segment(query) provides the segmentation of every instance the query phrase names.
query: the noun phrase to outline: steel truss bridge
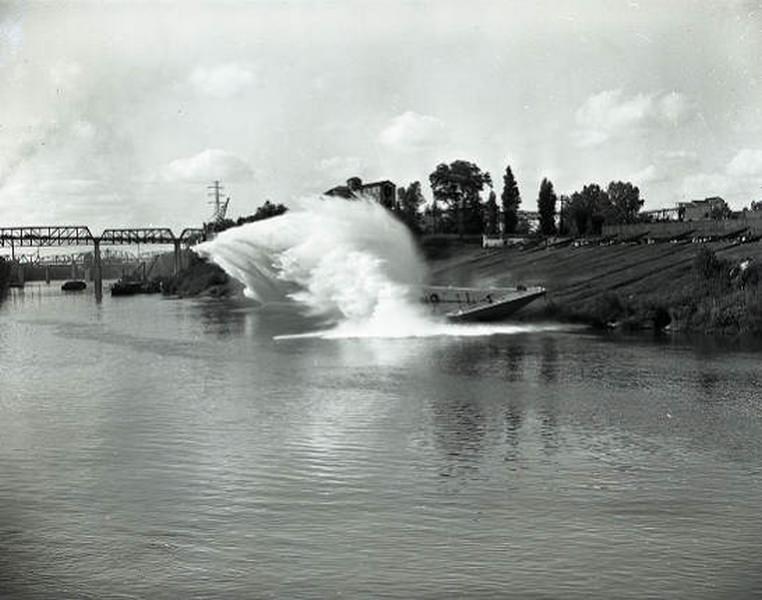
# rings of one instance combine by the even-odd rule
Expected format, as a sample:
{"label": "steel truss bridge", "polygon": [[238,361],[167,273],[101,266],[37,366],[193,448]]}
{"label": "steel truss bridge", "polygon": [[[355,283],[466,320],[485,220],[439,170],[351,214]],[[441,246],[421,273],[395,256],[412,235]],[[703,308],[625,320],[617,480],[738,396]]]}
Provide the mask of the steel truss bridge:
{"label": "steel truss bridge", "polygon": [[199,228],[185,228],[178,237],[168,228],[128,228],[106,229],[98,236],[94,236],[88,226],[73,225],[69,226],[46,226],[0,227],[0,247],[37,247],[93,245],[97,242],[104,245],[149,244],[177,244],[192,245],[205,239],[205,232]]}
{"label": "steel truss bridge", "polygon": [[100,236],[94,236],[88,226],[76,225],[0,227],[0,247],[10,247],[12,255],[15,261],[15,248],[32,247],[93,246],[93,256],[95,295],[100,298],[102,294],[101,245],[121,245],[158,244],[174,246],[174,271],[179,272],[182,246],[190,246],[204,240],[206,235],[202,228],[185,228],[178,237],[168,228],[125,228],[105,229]]}

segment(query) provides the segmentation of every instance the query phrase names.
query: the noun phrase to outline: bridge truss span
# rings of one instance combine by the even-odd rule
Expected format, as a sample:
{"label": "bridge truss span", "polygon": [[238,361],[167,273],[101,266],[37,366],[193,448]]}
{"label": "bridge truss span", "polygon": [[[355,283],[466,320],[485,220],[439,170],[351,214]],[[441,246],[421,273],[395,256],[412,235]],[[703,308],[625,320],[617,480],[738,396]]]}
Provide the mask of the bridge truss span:
{"label": "bridge truss span", "polygon": [[69,225],[65,226],[39,226],[17,227],[0,227],[0,247],[10,246],[15,247],[75,246],[93,244],[93,237],[88,227],[79,225]]}
{"label": "bridge truss span", "polygon": [[100,242],[105,245],[134,244],[175,244],[177,239],[173,233],[169,228],[122,228],[120,229],[108,229],[104,230],[100,237]]}

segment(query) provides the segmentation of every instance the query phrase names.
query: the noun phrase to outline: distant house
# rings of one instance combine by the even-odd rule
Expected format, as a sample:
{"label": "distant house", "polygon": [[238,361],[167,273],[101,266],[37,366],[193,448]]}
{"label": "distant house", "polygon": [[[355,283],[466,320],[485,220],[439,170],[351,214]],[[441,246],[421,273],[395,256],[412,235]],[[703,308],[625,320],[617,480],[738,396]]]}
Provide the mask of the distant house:
{"label": "distant house", "polygon": [[326,191],[324,195],[328,196],[339,197],[350,199],[360,196],[364,196],[372,198],[384,206],[391,209],[395,207],[396,195],[396,185],[392,182],[388,180],[384,180],[370,183],[363,183],[359,177],[353,177],[347,180],[346,185],[337,186]]}
{"label": "distant house", "polygon": [[726,202],[720,197],[710,197],[703,200],[695,200],[688,202],[680,202],[678,205],[678,212],[682,221],[694,221],[724,218],[730,214],[730,210]]}

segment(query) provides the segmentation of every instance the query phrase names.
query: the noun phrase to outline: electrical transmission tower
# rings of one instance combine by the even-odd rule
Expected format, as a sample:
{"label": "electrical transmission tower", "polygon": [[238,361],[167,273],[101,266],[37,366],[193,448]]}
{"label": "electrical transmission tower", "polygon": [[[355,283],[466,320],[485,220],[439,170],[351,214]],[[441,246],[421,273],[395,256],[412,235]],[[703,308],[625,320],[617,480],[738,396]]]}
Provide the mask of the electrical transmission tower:
{"label": "electrical transmission tower", "polygon": [[211,203],[214,207],[213,213],[210,221],[214,223],[219,223],[225,218],[230,200],[229,196],[223,201],[220,200],[221,193],[224,189],[219,180],[215,180],[212,185],[207,186],[208,192],[208,196],[215,198]]}

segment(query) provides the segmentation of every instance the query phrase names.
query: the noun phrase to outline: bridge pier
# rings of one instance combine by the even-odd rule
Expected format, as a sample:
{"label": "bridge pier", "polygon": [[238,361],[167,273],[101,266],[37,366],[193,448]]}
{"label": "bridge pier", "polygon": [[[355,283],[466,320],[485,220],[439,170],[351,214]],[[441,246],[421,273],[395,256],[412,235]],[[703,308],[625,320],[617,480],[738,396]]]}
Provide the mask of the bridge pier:
{"label": "bridge pier", "polygon": [[93,280],[96,300],[99,301],[102,299],[102,272],[100,248],[100,239],[96,238],[93,238],[94,249],[93,254]]}
{"label": "bridge pier", "polygon": [[182,267],[181,261],[182,262],[181,239],[176,239],[172,241],[174,246],[173,267],[173,275],[176,276],[178,275]]}
{"label": "bridge pier", "polygon": [[46,264],[44,271],[45,281],[48,286],[51,282],[51,279],[50,266]]}

